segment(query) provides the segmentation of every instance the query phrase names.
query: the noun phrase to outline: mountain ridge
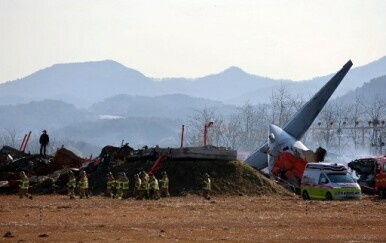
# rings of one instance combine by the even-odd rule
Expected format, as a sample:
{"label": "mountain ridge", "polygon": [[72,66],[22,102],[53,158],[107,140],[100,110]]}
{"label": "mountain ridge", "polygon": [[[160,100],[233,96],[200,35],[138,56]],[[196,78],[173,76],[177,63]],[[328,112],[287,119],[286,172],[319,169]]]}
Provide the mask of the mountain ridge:
{"label": "mountain ridge", "polygon": [[[127,67],[113,60],[60,64],[56,64],[38,71],[24,78],[0,84],[0,105],[23,103],[47,99],[58,99],[82,108],[88,107],[109,97],[120,94],[147,96],[155,96],[179,93],[194,97],[211,99],[230,104],[239,105],[249,102],[255,104],[269,101],[272,91],[281,85],[287,86],[290,93],[305,96],[312,94],[322,86],[332,74],[307,80],[294,82],[288,79],[276,79],[250,74],[236,66],[232,66],[220,72],[194,79],[178,78],[155,79],[147,77],[139,71]],[[353,68],[348,74],[336,91],[336,96],[341,95],[360,86],[364,83],[372,79],[386,74],[386,56],[365,65]]]}

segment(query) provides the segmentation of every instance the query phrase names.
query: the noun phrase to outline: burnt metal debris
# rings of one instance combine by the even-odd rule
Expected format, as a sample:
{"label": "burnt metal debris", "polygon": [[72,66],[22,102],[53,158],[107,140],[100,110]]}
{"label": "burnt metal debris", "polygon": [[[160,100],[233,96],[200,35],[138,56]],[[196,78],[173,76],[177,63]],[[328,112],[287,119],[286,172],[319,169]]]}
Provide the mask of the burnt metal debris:
{"label": "burnt metal debris", "polygon": [[[66,148],[58,149],[53,156],[41,156],[37,154],[29,154],[5,145],[0,151],[0,193],[17,193],[19,182],[19,173],[23,171],[28,176],[30,183],[29,191],[34,194],[59,193],[66,194],[68,178],[71,171],[77,179],[84,170],[88,174],[90,194],[101,194],[106,190],[107,173],[111,172],[115,175],[124,172],[131,178],[142,171],[151,172],[159,178],[164,170],[170,171],[171,181],[180,181],[172,189],[173,195],[179,195],[186,190],[200,190],[199,182],[204,170],[220,177],[227,174],[223,169],[229,167],[231,171],[237,169],[232,162],[237,160],[237,152],[228,148],[211,146],[178,148],[162,148],[155,146],[150,148],[146,146],[140,149],[135,149],[126,144],[120,147],[106,146],[102,149],[100,155],[94,158],[81,158]],[[133,188],[134,180],[130,179],[130,188]],[[231,179],[228,180],[227,185],[231,183]],[[227,173],[232,177],[232,173]]]}

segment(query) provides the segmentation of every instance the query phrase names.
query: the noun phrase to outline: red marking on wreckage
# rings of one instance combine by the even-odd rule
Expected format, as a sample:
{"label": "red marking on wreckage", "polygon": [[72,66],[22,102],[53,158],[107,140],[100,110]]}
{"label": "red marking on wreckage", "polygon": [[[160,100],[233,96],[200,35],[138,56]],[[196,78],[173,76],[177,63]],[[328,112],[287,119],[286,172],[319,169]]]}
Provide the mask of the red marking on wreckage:
{"label": "red marking on wreckage", "polygon": [[299,157],[294,156],[292,153],[288,152],[281,152],[276,158],[274,162],[274,165],[272,169],[272,174],[277,177],[278,177],[280,172],[285,172],[286,177],[288,178],[295,177],[298,179],[300,179],[304,173],[305,167],[308,162],[303,159]]}

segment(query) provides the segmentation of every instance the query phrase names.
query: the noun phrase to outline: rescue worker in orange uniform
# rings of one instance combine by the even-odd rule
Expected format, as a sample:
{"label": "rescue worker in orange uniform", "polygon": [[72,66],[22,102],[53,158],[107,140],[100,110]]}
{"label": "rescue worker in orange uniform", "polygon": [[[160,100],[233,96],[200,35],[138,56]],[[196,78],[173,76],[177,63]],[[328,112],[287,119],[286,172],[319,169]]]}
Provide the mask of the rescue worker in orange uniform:
{"label": "rescue worker in orange uniform", "polygon": [[84,197],[88,198],[88,191],[87,193],[88,187],[88,180],[87,175],[85,171],[83,171],[81,175],[81,177],[78,182],[78,183],[80,198],[81,200]]}
{"label": "rescue worker in orange uniform", "polygon": [[167,171],[164,171],[161,173],[162,177],[159,181],[160,187],[160,196],[163,197],[170,197],[169,191],[168,189],[169,185],[169,181],[168,176],[166,172]]}
{"label": "rescue worker in orange uniform", "polygon": [[107,181],[106,196],[112,198],[114,198],[114,191],[116,184],[115,178],[114,177],[112,173],[110,171],[107,175]]}
{"label": "rescue worker in orange uniform", "polygon": [[159,186],[158,181],[154,175],[155,174],[150,173],[149,176],[149,199],[153,199],[157,200],[160,199],[159,192]]}
{"label": "rescue worker in orange uniform", "polygon": [[69,179],[67,183],[68,195],[70,198],[71,199],[75,199],[75,191],[76,183],[76,179],[72,171],[69,171],[68,174],[69,175]]}
{"label": "rescue worker in orange uniform", "polygon": [[20,172],[19,189],[19,197],[21,200],[24,196],[32,200],[32,195],[28,193],[29,184],[29,180],[25,173],[24,172]]}
{"label": "rescue worker in orange uniform", "polygon": [[212,199],[211,198],[210,196],[211,186],[211,182],[210,177],[208,173],[205,173],[204,176],[203,183],[202,181],[203,187],[203,197],[208,200]]}

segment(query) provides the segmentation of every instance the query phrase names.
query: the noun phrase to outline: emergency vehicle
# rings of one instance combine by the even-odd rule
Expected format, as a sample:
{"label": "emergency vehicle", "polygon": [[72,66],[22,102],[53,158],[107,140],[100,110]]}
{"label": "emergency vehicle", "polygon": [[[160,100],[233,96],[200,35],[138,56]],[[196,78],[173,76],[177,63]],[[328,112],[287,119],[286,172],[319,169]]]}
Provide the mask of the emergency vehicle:
{"label": "emergency vehicle", "polygon": [[363,191],[370,194],[377,194],[381,198],[385,198],[386,194],[386,154],[381,156],[377,156],[359,159],[352,161],[348,163],[348,167],[354,171],[355,171],[359,179],[357,180]]}
{"label": "emergency vehicle", "polygon": [[360,186],[356,182],[349,173],[347,168],[343,164],[329,163],[308,163],[305,168],[302,178],[301,183],[301,195],[304,200],[314,199],[329,200],[352,199],[361,199],[361,190]]}

